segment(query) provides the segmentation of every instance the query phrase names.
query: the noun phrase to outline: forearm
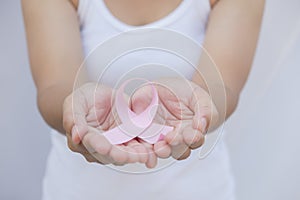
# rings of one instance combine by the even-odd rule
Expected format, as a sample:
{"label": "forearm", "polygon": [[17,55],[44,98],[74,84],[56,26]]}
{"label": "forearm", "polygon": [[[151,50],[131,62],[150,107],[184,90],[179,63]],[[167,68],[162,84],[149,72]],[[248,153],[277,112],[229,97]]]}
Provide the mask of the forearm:
{"label": "forearm", "polygon": [[63,104],[65,99],[72,91],[72,87],[70,84],[64,83],[58,83],[43,90],[38,92],[37,99],[38,103],[38,107],[41,114],[46,123],[54,129],[60,132],[61,133],[65,134],[65,132],[63,126]]}
{"label": "forearm", "polygon": [[209,94],[212,92],[209,90],[214,90],[214,94],[212,98],[211,99],[217,110],[218,114],[218,118],[213,118],[213,115],[212,117],[209,128],[208,132],[214,131],[216,129],[220,126],[233,114],[237,107],[239,99],[239,94],[237,91],[233,91],[224,84],[225,85],[210,85],[209,89],[202,79],[196,76],[194,76],[193,81],[195,83],[202,88]]}
{"label": "forearm", "polygon": [[[239,99],[240,91],[233,90],[226,85],[226,82],[223,82],[223,84],[212,84],[208,87],[206,82],[203,79],[203,78],[195,73],[195,74],[192,80],[194,83],[198,85],[205,90],[209,95],[213,90],[215,95],[212,99],[213,102],[217,108],[218,111],[223,111],[224,113],[224,120],[225,120],[231,116],[237,107]],[[226,101],[224,103],[223,99],[224,100]],[[225,109],[223,108],[225,105]]]}
{"label": "forearm", "polygon": [[77,75],[84,57],[83,52],[80,35],[80,27],[76,11],[69,0],[46,0],[42,2],[38,0],[22,0],[22,7],[26,32],[28,48],[31,70],[38,94],[38,107],[45,121],[53,128],[64,134],[62,115],[63,104],[65,97],[72,92],[74,82],[79,79]]}
{"label": "forearm", "polygon": [[79,73],[77,74],[76,78],[70,78],[63,81],[56,81],[56,83],[42,89],[38,89],[38,93],[37,97],[39,110],[44,119],[47,124],[61,133],[65,134],[65,131],[63,127],[63,105],[66,97],[72,94],[72,92],[90,81],[87,74],[86,70],[81,69]]}
{"label": "forearm", "polygon": [[236,0],[219,0],[211,12],[207,27],[206,36],[203,47],[204,47],[198,68],[199,73],[194,74],[193,81],[208,91],[219,112],[220,118],[218,124],[223,123],[234,111],[238,103],[239,96],[247,80],[253,61],[259,36],[261,23],[264,9],[264,0],[246,0],[242,1]]}
{"label": "forearm", "polygon": [[221,64],[217,66],[208,53],[204,50],[201,56],[200,62],[199,63],[198,68],[194,74],[192,81],[196,84],[202,88],[210,95],[212,103],[214,104],[217,110],[218,114],[218,119],[211,119],[213,123],[210,123],[210,131],[214,130],[226,121],[233,113],[237,107],[241,90],[246,79],[235,83],[239,86],[231,87],[231,83],[226,80],[230,80],[234,79],[237,74],[233,73],[220,73],[221,68],[219,68]]}

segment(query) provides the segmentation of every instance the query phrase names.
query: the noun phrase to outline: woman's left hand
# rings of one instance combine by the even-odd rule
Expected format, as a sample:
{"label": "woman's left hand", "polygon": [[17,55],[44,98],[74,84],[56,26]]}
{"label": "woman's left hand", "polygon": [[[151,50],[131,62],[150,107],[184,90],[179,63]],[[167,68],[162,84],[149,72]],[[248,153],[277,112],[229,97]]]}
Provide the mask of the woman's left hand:
{"label": "woman's left hand", "polygon": [[[180,78],[165,78],[153,82],[157,90],[159,97],[160,105],[154,121],[163,124],[174,127],[173,131],[169,132],[162,141],[157,142],[154,146],[154,150],[158,157],[163,158],[172,157],[179,160],[186,159],[190,154],[192,149],[198,149],[204,142],[204,138],[209,126],[213,126],[218,120],[218,113],[216,107],[212,101],[209,94],[202,88],[198,85],[188,80]],[[131,105],[134,112],[141,113],[150,104],[152,97],[151,87],[148,85],[142,87],[135,92],[131,98]]]}

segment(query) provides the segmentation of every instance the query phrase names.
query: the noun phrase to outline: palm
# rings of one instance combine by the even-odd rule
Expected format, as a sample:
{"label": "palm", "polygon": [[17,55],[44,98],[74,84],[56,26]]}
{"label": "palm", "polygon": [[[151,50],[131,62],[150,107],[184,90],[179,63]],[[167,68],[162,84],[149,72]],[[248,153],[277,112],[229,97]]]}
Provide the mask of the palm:
{"label": "palm", "polygon": [[[158,123],[174,127],[174,130],[166,136],[165,141],[173,148],[171,153],[173,157],[180,158],[184,154],[189,154],[188,147],[194,143],[198,143],[202,139],[199,128],[201,128],[198,124],[198,119],[201,114],[197,104],[200,96],[204,96],[203,90],[198,86],[186,80],[174,79],[159,80],[156,85],[160,101],[160,105],[158,111],[154,120]],[[132,106],[134,111],[140,112],[148,106],[151,100],[151,86],[145,86],[134,94],[132,98]],[[159,143],[156,149],[161,148],[163,153],[167,147],[163,144]],[[166,157],[164,155],[159,157]]]}
{"label": "palm", "polygon": [[[111,129],[119,125],[120,120],[118,119],[112,99],[113,97],[113,91],[111,88],[96,84],[88,84],[79,89],[77,95],[75,92],[73,100],[75,119],[80,125],[84,124],[86,132],[82,132],[78,135],[87,150],[102,162],[119,164],[123,164],[133,162],[141,162],[146,164],[148,167],[154,167],[156,158],[152,154],[150,159],[148,154],[153,152],[150,146],[136,140],[131,140],[125,144],[115,145],[111,145],[100,133]],[[77,113],[81,113],[81,117],[77,117]]]}
{"label": "palm", "polygon": [[[195,96],[193,93],[195,86],[188,87],[180,82],[175,84],[172,81],[172,79],[167,79],[170,81],[167,83],[155,83],[159,96],[159,107],[157,113],[155,117],[155,121],[159,123],[175,127],[178,127],[182,125],[192,124],[195,113],[194,105],[191,105],[196,101]],[[151,88],[150,86],[146,86],[139,90],[133,95],[132,100],[132,109],[136,112],[140,112],[144,110],[148,106],[151,101],[152,97]]]}

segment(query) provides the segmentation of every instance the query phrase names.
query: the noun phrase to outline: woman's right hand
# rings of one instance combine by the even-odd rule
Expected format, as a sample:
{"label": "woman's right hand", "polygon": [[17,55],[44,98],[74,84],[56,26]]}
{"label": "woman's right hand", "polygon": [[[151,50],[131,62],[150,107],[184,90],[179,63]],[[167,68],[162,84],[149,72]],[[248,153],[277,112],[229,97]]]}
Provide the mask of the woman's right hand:
{"label": "woman's right hand", "polygon": [[151,146],[136,140],[135,139],[121,145],[112,145],[101,133],[117,126],[119,121],[116,116],[114,105],[112,99],[113,93],[113,89],[103,85],[95,83],[87,83],[76,90],[65,99],[63,107],[63,125],[66,132],[69,147],[73,152],[77,152],[83,155],[88,162],[95,162],[103,164],[108,164],[123,165],[127,163],[134,163],[138,162],[143,163],[150,168],[155,167],[157,160],[157,158]]}

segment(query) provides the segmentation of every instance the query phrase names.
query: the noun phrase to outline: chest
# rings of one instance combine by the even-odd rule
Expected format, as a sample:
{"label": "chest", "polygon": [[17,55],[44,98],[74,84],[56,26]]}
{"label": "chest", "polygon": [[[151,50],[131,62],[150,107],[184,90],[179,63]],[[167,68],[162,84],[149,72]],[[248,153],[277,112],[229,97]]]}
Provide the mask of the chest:
{"label": "chest", "polygon": [[135,26],[139,26],[149,24],[162,18],[173,12],[178,7],[179,7],[183,0],[121,0],[123,1],[117,0],[104,0],[104,2],[112,14],[121,21],[127,24]]}
{"label": "chest", "polygon": [[[178,44],[186,47],[186,43],[178,40],[174,41],[166,40],[172,36],[164,36],[157,38],[157,35],[147,35],[150,37],[145,38],[137,37],[140,39],[131,38],[133,41],[127,39],[116,40],[115,37],[125,31],[147,28],[164,29],[183,35],[188,38],[201,45],[204,39],[206,23],[210,12],[210,6],[207,0],[115,0],[81,0],[78,14],[80,21],[82,42],[85,54],[89,56],[91,62],[87,63],[87,69],[92,80],[99,80],[99,74],[101,74],[101,82],[112,86],[122,78],[141,77],[150,80],[157,79],[160,77],[181,75],[187,78],[191,78],[195,70],[192,65],[172,52],[162,51],[158,49],[141,49],[141,46],[136,47],[137,50],[123,54],[118,52],[125,48],[124,46],[133,44],[136,45],[143,41],[153,41],[167,43],[167,47],[173,44]],[[106,59],[110,59],[111,53],[119,55],[114,62],[110,62],[109,67],[107,67],[107,63],[102,63]],[[110,48],[98,51],[100,46]],[[197,57],[201,53],[195,51]],[[108,45],[107,41],[112,42]]]}

